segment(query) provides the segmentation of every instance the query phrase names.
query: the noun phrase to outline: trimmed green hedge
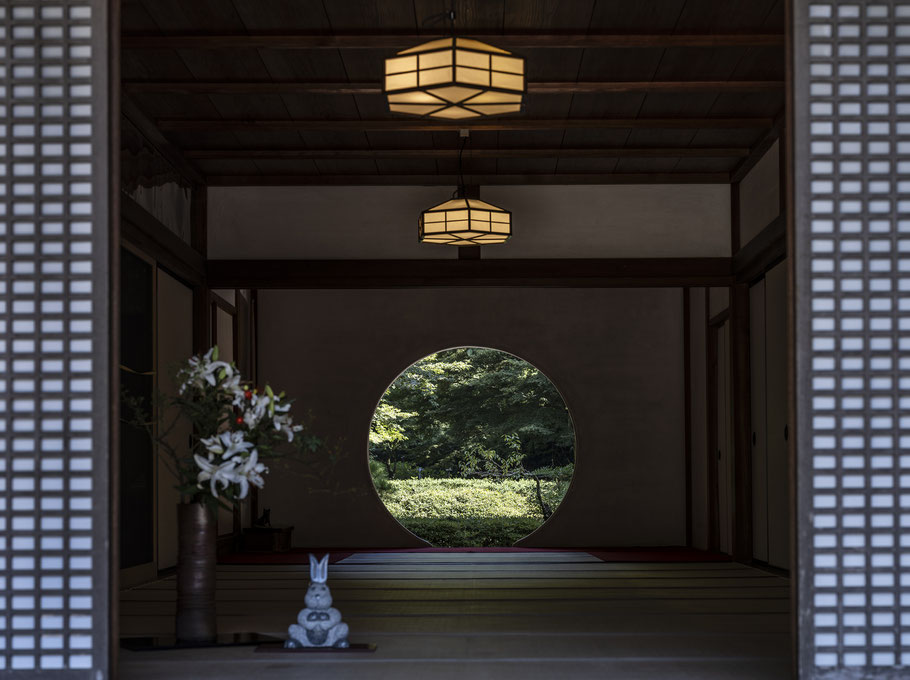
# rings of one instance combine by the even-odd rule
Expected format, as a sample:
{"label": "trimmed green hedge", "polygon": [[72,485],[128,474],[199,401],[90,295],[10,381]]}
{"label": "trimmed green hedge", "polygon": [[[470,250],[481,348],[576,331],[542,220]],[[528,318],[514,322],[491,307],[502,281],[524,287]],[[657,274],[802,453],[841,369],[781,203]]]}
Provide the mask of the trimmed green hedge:
{"label": "trimmed green hedge", "polygon": [[461,518],[457,519],[445,518],[430,518],[402,517],[398,519],[405,528],[437,547],[509,547],[539,527],[541,523],[539,519],[517,517]]}
{"label": "trimmed green hedge", "polygon": [[[390,480],[380,491],[380,496],[391,514],[409,530],[437,547],[495,547],[510,546],[536,529],[544,520],[535,499],[535,483],[529,479],[514,480],[466,479],[420,479]],[[541,483],[545,494],[558,492],[555,482],[548,481]],[[565,491],[565,483],[559,491]]]}

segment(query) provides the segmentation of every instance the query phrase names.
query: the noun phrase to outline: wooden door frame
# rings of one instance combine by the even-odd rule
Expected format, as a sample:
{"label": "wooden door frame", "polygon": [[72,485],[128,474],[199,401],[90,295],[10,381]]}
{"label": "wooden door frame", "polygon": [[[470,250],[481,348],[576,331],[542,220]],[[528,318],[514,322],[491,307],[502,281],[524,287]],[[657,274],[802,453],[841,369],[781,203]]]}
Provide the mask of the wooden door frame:
{"label": "wooden door frame", "polygon": [[[211,345],[214,346],[218,344],[218,329],[217,316],[220,309],[231,317],[232,349],[232,360],[236,361],[236,357],[238,342],[238,322],[236,297],[240,293],[234,289],[235,304],[230,303],[212,290],[208,291],[208,296],[210,307],[210,323]],[[238,548],[242,529],[242,516],[238,505],[235,502],[232,506],[232,529],[230,533],[223,534],[218,536],[218,553],[232,552]]]}
{"label": "wooden door frame", "polygon": [[707,459],[706,463],[707,480],[706,489],[707,493],[708,551],[718,552],[720,548],[720,525],[717,460],[717,455],[719,444],[717,433],[718,424],[717,415],[718,402],[717,398],[718,358],[717,331],[729,318],[729,307],[711,318],[710,314],[710,288],[705,288],[706,366],[706,377]]}
{"label": "wooden door frame", "polygon": [[[153,463],[152,482],[152,558],[150,562],[123,568],[116,564],[120,586],[131,587],[154,580],[158,575],[158,517],[157,513],[159,484],[158,475],[158,445],[153,441],[151,450]],[[150,416],[153,422],[153,431],[157,436],[159,415],[154,395],[158,389],[157,367],[158,363],[158,340],[157,336],[158,320],[157,310],[158,296],[158,262],[155,257],[128,240],[121,238],[116,247],[127,251],[150,266],[152,299],[151,308],[153,336],[152,341],[152,369],[155,373],[153,381],[153,397]],[[120,449],[112,450],[112,457],[117,455],[119,464]],[[120,494],[119,482],[117,488],[112,490],[111,494]],[[118,322],[121,315],[117,309]]]}

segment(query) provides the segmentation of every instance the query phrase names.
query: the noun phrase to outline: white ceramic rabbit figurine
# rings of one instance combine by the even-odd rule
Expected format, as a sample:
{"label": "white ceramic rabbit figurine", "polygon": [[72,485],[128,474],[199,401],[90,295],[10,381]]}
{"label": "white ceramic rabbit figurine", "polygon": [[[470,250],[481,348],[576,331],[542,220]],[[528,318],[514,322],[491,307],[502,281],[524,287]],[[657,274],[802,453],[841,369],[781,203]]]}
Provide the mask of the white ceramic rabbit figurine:
{"label": "white ceramic rabbit figurine", "polygon": [[317,560],[313,554],[309,555],[311,580],[305,599],[306,607],[299,612],[296,624],[290,625],[288,631],[289,637],[284,646],[289,648],[308,647],[327,647],[346,648],[350,645],[347,638],[349,630],[348,625],[342,622],[340,611],[331,607],[332,601],[330,590],[326,584],[327,578],[329,554],[325,555],[321,560]]}

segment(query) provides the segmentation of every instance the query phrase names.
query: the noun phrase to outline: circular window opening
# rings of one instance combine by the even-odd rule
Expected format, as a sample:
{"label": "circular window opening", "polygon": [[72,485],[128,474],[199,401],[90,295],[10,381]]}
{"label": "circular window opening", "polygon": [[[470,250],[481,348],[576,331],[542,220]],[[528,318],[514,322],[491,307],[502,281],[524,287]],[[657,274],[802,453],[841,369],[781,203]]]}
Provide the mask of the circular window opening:
{"label": "circular window opening", "polygon": [[389,512],[408,530],[437,547],[503,547],[512,545],[547,521],[565,495],[574,471],[575,432],[567,406],[552,382],[528,361],[502,351],[474,346],[439,351],[411,365],[390,385],[377,406],[370,428],[369,465],[376,490]]}

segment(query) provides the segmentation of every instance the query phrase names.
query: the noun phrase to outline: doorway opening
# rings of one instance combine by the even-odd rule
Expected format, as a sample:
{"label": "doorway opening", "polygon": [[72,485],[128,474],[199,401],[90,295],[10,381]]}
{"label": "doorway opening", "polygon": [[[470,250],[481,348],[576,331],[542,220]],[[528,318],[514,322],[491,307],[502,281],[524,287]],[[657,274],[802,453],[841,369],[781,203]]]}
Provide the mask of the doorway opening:
{"label": "doorway opening", "polygon": [[570,412],[555,385],[531,363],[504,351],[478,347],[461,347],[433,353],[408,367],[386,390],[375,410],[369,436],[369,466],[374,485],[386,508],[406,529],[437,547],[508,547],[540,527],[555,512],[568,490],[575,470],[575,435]]}

